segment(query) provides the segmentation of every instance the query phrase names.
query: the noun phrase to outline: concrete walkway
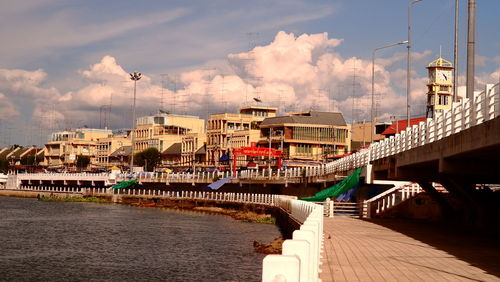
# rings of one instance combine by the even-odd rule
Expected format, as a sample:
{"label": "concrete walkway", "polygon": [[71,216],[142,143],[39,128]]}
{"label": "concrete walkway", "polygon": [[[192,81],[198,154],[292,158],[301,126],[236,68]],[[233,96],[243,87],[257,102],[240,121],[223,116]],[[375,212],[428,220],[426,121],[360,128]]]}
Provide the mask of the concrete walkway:
{"label": "concrete walkway", "polygon": [[481,239],[462,234],[456,231],[445,230],[442,226],[418,222],[387,219],[388,220],[367,221],[346,217],[325,218],[324,228],[325,236],[321,278],[323,282],[330,281],[500,281],[500,245],[498,241]]}

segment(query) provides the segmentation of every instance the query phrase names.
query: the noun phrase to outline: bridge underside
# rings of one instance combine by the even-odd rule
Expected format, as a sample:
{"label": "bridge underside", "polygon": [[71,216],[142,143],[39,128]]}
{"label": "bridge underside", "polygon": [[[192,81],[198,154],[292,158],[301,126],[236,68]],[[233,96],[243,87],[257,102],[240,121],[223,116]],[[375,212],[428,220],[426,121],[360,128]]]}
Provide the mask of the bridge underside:
{"label": "bridge underside", "polygon": [[[372,170],[375,179],[403,180],[416,182],[434,198],[441,206],[445,215],[451,215],[455,216],[459,214],[469,223],[477,227],[486,227],[493,222],[498,222],[500,214],[500,193],[494,193],[488,189],[477,189],[476,184],[500,184],[500,118],[494,119],[429,144],[422,146],[373,162]],[[455,201],[449,201],[444,198],[442,193],[436,191],[430,182],[437,182],[443,185]]]}
{"label": "bridge underside", "polygon": [[417,182],[422,181],[433,181],[438,182],[443,179],[452,179],[457,181],[478,184],[482,183],[493,184],[500,184],[500,118],[496,118],[435,142],[406,151],[393,156],[374,161],[373,170],[375,179],[408,180]]}

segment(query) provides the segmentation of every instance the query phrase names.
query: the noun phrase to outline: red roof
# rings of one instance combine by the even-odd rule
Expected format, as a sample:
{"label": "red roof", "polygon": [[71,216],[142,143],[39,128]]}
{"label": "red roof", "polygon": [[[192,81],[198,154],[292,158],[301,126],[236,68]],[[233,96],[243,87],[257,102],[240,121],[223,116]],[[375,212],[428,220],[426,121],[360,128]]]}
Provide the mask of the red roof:
{"label": "red roof", "polygon": [[[387,127],[385,131],[380,134],[384,135],[392,135],[400,132],[406,129],[407,125],[408,124],[406,119],[402,120],[399,120],[395,122],[394,122],[388,127]],[[423,118],[416,118],[410,119],[410,122],[411,126],[416,125],[417,125],[421,122],[425,121],[427,119],[422,117]]]}

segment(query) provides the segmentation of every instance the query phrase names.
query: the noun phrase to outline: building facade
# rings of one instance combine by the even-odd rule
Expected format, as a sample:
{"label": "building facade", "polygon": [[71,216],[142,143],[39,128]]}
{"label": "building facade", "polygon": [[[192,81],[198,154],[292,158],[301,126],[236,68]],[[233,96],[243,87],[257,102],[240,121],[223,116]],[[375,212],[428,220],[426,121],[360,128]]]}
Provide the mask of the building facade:
{"label": "building facade", "polygon": [[143,151],[145,149],[153,147],[157,149],[161,152],[169,148],[172,144],[181,142],[183,137],[189,134],[198,133],[204,133],[204,120],[195,116],[191,116],[168,114],[160,114],[156,115],[142,117],[137,119],[137,125],[134,134],[135,134],[133,148],[133,152],[136,153]]}
{"label": "building facade", "polygon": [[283,149],[283,154],[285,159],[294,160],[307,160],[316,161],[325,160],[340,155],[344,154],[350,151],[350,136],[348,127],[341,113],[331,112],[308,111],[308,112],[291,113],[287,116],[267,118],[261,123],[261,139],[258,146],[269,146],[276,149]]}
{"label": "building facade", "polygon": [[277,108],[260,106],[248,106],[240,109],[240,113],[229,113],[215,114],[211,115],[207,123],[207,140],[206,145],[207,157],[207,161],[209,165],[219,166],[224,158],[229,158],[231,149],[249,145],[253,142],[257,142],[260,137],[260,132],[259,128],[262,121],[267,118],[276,116]]}
{"label": "building facade", "polygon": [[205,165],[205,158],[201,156],[199,151],[205,147],[206,141],[206,135],[203,133],[194,133],[183,137],[181,144],[181,164],[185,166],[196,167],[196,166]]}
{"label": "building facade", "polygon": [[108,138],[113,135],[111,130],[103,129],[81,128],[73,131],[69,130],[65,131],[56,132],[51,135],[51,141],[45,144],[44,161],[49,168],[54,167],[64,167],[68,168],[75,167],[78,156],[85,156],[89,157],[92,163],[96,163],[96,147],[99,139],[104,138]]}
{"label": "building facade", "polygon": [[[127,136],[122,135],[120,136],[114,136],[103,138],[98,139],[96,147],[96,156],[94,165],[105,168],[118,165],[123,166],[124,164],[119,161],[117,163],[117,158],[112,156],[113,152],[117,152],[119,158],[120,149],[123,149],[123,154],[125,153],[125,147],[131,147],[131,139]],[[122,160],[124,156],[122,156]]]}

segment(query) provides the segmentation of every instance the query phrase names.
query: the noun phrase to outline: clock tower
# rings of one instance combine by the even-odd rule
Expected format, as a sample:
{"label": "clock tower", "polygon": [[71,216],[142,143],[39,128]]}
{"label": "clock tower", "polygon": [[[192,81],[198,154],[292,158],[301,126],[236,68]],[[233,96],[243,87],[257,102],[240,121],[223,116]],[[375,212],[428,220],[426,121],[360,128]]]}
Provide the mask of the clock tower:
{"label": "clock tower", "polygon": [[429,81],[427,84],[428,89],[427,96],[427,107],[426,114],[427,118],[431,118],[438,114],[439,114],[451,109],[452,105],[453,79],[452,72],[453,68],[452,63],[440,57],[427,66]]}

